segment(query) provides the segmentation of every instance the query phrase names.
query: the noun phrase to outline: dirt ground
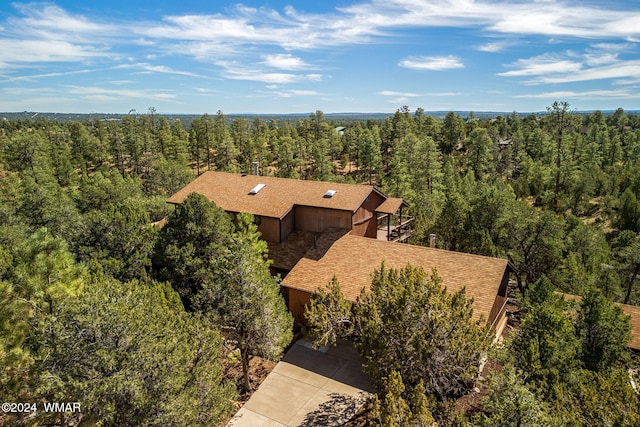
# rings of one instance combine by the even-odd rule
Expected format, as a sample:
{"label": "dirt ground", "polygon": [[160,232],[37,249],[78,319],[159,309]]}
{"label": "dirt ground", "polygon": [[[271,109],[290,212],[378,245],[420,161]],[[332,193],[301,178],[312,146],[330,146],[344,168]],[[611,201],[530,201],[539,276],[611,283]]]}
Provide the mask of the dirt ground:
{"label": "dirt ground", "polygon": [[[254,392],[278,363],[276,362],[263,359],[257,356],[253,356],[249,364],[249,378]],[[239,360],[234,362],[229,362],[229,366],[225,377],[229,380],[235,381],[239,385],[238,389],[242,389],[241,385],[243,380],[242,366]],[[234,409],[232,414],[228,418],[218,425],[218,427],[222,427],[226,425],[233,415],[247,402],[253,393],[242,393],[234,404]]]}

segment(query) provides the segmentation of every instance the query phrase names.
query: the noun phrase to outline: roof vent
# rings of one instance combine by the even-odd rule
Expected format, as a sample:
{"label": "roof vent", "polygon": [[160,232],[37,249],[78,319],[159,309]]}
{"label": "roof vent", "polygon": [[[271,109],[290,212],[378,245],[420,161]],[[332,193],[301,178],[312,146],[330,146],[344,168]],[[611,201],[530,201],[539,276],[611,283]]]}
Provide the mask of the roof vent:
{"label": "roof vent", "polygon": [[266,184],[261,183],[259,184],[258,184],[250,190],[248,194],[250,195],[254,195],[258,193],[260,190],[266,186]]}
{"label": "roof vent", "polygon": [[329,190],[322,196],[325,198],[331,198],[335,195],[336,191],[337,190]]}

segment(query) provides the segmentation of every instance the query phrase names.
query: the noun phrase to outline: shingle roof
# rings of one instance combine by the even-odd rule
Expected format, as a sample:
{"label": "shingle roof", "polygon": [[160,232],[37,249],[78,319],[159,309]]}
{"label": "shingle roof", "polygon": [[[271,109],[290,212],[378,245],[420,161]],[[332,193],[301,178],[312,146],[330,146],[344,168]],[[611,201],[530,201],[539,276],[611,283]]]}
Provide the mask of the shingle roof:
{"label": "shingle roof", "polygon": [[[245,175],[208,171],[203,174],[168,199],[169,203],[179,204],[192,192],[200,193],[226,211],[235,212],[245,212],[268,217],[281,218],[292,209],[293,205],[299,205],[351,211],[357,210],[370,193],[375,190],[372,186],[279,178],[265,176]],[[249,195],[249,191],[259,184],[267,184],[256,195]],[[336,190],[335,194],[329,198],[323,197],[328,190]]]}
{"label": "shingle roof", "polygon": [[478,319],[481,314],[488,319],[504,274],[507,267],[507,260],[392,242],[378,240],[347,234],[336,241],[318,261],[306,257],[300,260],[282,282],[283,286],[302,290],[313,293],[319,288],[327,285],[335,274],[338,279],[343,293],[348,300],[355,301],[362,289],[369,289],[372,273],[384,261],[386,267],[398,269],[410,264],[424,268],[428,274],[435,268],[442,279],[442,283],[450,292],[454,292],[466,286],[466,296],[474,298],[474,318]]}
{"label": "shingle roof", "polygon": [[[640,307],[621,303],[615,303],[615,305],[619,306],[626,315],[630,316],[631,336],[628,347],[636,350],[640,350]],[[562,293],[557,293],[568,300],[580,302],[583,297],[575,295]]]}
{"label": "shingle roof", "polygon": [[391,214],[395,214],[402,205],[408,206],[404,200],[400,198],[387,198],[383,203],[376,208],[376,212]]}
{"label": "shingle roof", "polygon": [[321,233],[302,230],[295,230],[283,241],[278,243],[274,242],[267,242],[269,257],[273,262],[273,267],[289,271],[304,257],[315,260],[320,259],[336,240],[350,231],[333,227],[330,227]]}
{"label": "shingle roof", "polygon": [[631,338],[629,342],[628,347],[633,349],[640,350],[640,307],[624,304],[616,304],[621,307],[623,311],[626,315],[630,316],[631,334]]}

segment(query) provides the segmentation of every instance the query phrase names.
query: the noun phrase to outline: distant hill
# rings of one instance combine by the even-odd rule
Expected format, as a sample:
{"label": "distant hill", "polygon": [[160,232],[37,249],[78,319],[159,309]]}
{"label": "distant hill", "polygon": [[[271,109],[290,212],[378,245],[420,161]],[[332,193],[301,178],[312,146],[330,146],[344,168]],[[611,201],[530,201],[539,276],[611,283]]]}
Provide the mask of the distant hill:
{"label": "distant hill", "polygon": [[[22,120],[43,119],[56,122],[76,121],[83,122],[92,120],[111,121],[120,121],[129,114],[88,113],[68,113],[34,112],[25,111],[23,112],[0,112],[0,117],[4,120]],[[376,121],[385,119],[395,113],[371,113],[346,112],[342,113],[324,113],[326,120],[332,122],[346,123],[354,121],[362,121],[371,120]],[[243,118],[251,120],[258,117],[264,121],[274,120],[280,122],[295,122],[309,116],[312,112],[307,113],[275,114],[256,114],[252,113],[240,114],[225,114],[226,119],[231,121],[236,118]],[[171,121],[178,119],[185,125],[189,125],[196,118],[202,117],[203,114],[157,114]],[[490,119],[499,116],[508,116],[514,112],[473,112],[478,119]],[[443,119],[449,111],[425,111],[424,114]],[[515,112],[520,116],[526,116],[531,114],[544,115],[548,112]],[[465,119],[472,112],[468,111],[452,111]],[[592,114],[595,110],[574,112],[578,114],[585,115]],[[639,114],[640,110],[624,110],[628,114]],[[615,110],[601,110],[604,115],[612,114]],[[216,113],[209,113],[212,117]]]}

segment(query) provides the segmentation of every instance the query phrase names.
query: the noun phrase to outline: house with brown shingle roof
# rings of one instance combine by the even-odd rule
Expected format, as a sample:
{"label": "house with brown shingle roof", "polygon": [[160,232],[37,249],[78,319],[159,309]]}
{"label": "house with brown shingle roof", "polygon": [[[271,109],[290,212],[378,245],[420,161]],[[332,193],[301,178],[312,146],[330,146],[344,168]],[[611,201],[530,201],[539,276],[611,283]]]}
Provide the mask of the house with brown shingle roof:
{"label": "house with brown shingle roof", "polygon": [[[330,282],[335,274],[347,299],[354,301],[363,289],[369,289],[372,272],[384,262],[388,268],[402,268],[408,263],[422,267],[428,273],[435,271],[441,277],[443,285],[452,292],[465,288],[467,296],[472,297],[476,320],[482,318],[499,334],[506,323],[505,309],[510,268],[506,259],[493,258],[400,243],[410,230],[411,219],[401,211],[409,205],[400,198],[388,198],[373,186],[299,180],[252,175],[243,175],[220,172],[206,172],[168,199],[168,203],[179,204],[192,192],[200,193],[229,213],[247,212],[254,215],[263,239],[268,242],[273,274],[283,275],[282,286],[283,294],[290,310],[298,322],[304,323],[304,308],[313,293]],[[398,216],[391,227],[391,216]]]}
{"label": "house with brown shingle roof", "polygon": [[[617,306],[620,307],[624,314],[628,316],[631,329],[630,334],[630,339],[628,344],[628,348],[638,351],[640,351],[640,307],[621,303],[613,303]],[[566,300],[580,302],[583,298],[580,296],[558,292],[556,293],[561,296]]]}
{"label": "house with brown shingle roof", "polygon": [[467,296],[473,298],[474,317],[477,321],[481,318],[498,333],[502,331],[506,321],[505,308],[507,297],[507,288],[510,270],[506,259],[495,258],[407,244],[370,239],[350,234],[344,234],[333,240],[327,249],[321,248],[323,252],[320,256],[312,250],[300,260],[282,281],[285,296],[290,310],[299,322],[303,321],[304,306],[309,303],[311,295],[329,283],[334,276],[338,279],[342,292],[349,301],[355,302],[362,290],[369,290],[373,272],[384,262],[386,267],[400,269],[409,264],[422,268],[428,273],[435,272],[442,279],[442,283],[452,293],[464,288]]}
{"label": "house with brown shingle roof", "polygon": [[264,240],[274,243],[283,242],[295,230],[299,230],[320,233],[332,227],[350,230],[354,234],[376,238],[377,234],[377,224],[376,209],[388,199],[372,186],[300,180],[253,175],[244,175],[210,171],[203,174],[168,199],[168,203],[179,204],[192,192],[200,193],[226,211],[231,213],[248,212],[255,216],[259,224],[258,228]]}
{"label": "house with brown shingle roof", "polygon": [[630,319],[631,331],[631,337],[629,342],[628,347],[635,350],[640,350],[640,307],[626,304],[616,303]]}

